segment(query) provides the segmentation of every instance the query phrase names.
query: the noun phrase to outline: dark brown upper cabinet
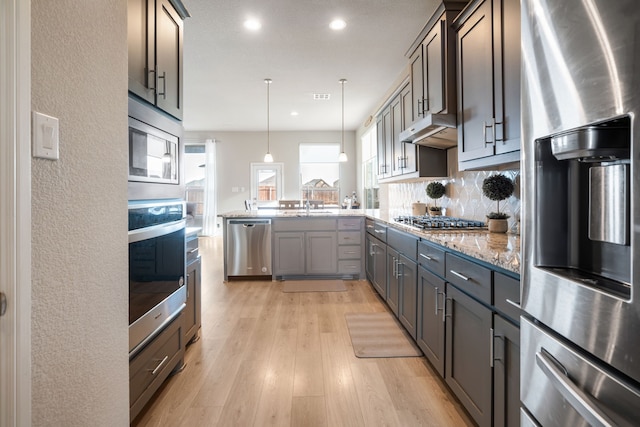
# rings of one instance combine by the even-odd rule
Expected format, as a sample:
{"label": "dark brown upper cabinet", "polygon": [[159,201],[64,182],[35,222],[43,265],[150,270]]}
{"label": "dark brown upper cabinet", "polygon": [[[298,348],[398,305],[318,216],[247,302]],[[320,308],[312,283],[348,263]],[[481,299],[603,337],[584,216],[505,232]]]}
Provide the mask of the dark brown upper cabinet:
{"label": "dark brown upper cabinet", "polygon": [[181,119],[183,114],[183,21],[189,14],[180,0],[128,0],[128,63],[129,91],[149,103],[154,105],[177,119]]}
{"label": "dark brown upper cabinet", "polygon": [[488,169],[520,160],[520,5],[518,0],[474,0],[459,16],[454,23],[457,34],[458,150],[459,170]]}

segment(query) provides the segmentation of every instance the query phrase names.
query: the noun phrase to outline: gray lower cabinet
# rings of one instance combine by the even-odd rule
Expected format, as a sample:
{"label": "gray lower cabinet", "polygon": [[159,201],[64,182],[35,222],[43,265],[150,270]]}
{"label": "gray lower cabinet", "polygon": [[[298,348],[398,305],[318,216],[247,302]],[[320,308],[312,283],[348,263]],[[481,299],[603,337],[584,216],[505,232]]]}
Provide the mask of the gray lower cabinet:
{"label": "gray lower cabinet", "polygon": [[490,356],[491,343],[493,339],[492,328],[492,311],[451,284],[447,284],[446,291],[445,323],[446,327],[446,342],[445,381],[480,427],[488,427],[492,425],[492,372]]}
{"label": "gray lower cabinet", "polygon": [[386,244],[367,233],[366,240],[366,249],[367,247],[366,263],[367,277],[381,297],[386,301],[387,293],[387,266],[386,262],[387,252],[387,248]]}
{"label": "gray lower cabinet", "polygon": [[318,231],[314,232],[307,232],[305,237],[306,247],[305,255],[306,257],[306,267],[305,274],[312,275],[332,275],[337,274],[337,237],[336,232],[324,231]]}
{"label": "gray lower cabinet", "polygon": [[418,282],[418,293],[417,298],[418,302],[417,321],[417,332],[416,341],[426,357],[439,374],[443,377],[445,376],[445,332],[443,312],[445,289],[445,282],[434,274],[422,267],[419,267]]}
{"label": "gray lower cabinet", "polygon": [[150,343],[131,359],[129,365],[130,383],[130,420],[133,421],[171,372],[182,367],[183,365],[185,347],[183,335],[183,313],[181,313],[154,338]]}
{"label": "gray lower cabinet", "polygon": [[494,313],[494,332],[493,343],[494,347],[493,356],[493,370],[494,388],[493,397],[494,427],[511,427],[520,425],[520,331],[518,327]]}
{"label": "gray lower cabinet", "polygon": [[198,331],[201,325],[201,258],[199,255],[196,259],[188,263],[186,269],[187,278],[186,282],[187,292],[186,306],[183,312],[184,316],[184,339],[186,344],[196,339]]}
{"label": "gray lower cabinet", "polygon": [[396,316],[398,316],[399,296],[400,291],[399,290],[400,282],[397,271],[398,271],[399,253],[394,249],[390,247],[387,247],[387,285],[386,302]]}
{"label": "gray lower cabinet", "polygon": [[306,218],[274,219],[272,223],[273,229],[273,272],[276,277],[295,276],[338,276],[338,222],[336,218],[321,218]]}
{"label": "gray lower cabinet", "polygon": [[303,275],[305,272],[305,232],[277,232],[273,234],[274,242],[274,264],[273,268],[274,274],[279,276],[294,275]]}

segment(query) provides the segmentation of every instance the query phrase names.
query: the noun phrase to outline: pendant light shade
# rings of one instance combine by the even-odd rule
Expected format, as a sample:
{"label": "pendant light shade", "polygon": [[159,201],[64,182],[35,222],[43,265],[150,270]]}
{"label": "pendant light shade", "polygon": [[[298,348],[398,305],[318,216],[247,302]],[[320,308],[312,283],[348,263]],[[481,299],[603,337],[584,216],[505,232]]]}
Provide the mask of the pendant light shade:
{"label": "pendant light shade", "polygon": [[341,90],[342,92],[342,115],[341,138],[341,151],[339,155],[338,160],[340,162],[347,162],[348,158],[345,152],[344,145],[344,84],[348,81],[344,78],[339,80],[340,83],[342,88]]}
{"label": "pendant light shade", "polygon": [[269,91],[272,80],[267,77],[264,81],[267,86],[267,151],[264,157],[264,163],[270,163],[274,161],[273,157],[270,152],[270,100],[269,96],[270,92]]}

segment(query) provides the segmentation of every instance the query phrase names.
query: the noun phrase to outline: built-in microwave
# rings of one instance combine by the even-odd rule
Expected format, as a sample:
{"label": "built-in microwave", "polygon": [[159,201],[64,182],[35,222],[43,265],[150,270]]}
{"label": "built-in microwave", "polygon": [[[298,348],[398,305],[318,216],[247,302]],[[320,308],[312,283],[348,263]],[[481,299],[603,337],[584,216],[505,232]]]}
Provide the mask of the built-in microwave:
{"label": "built-in microwave", "polygon": [[130,181],[170,184],[179,184],[179,138],[175,136],[142,122],[129,116],[129,162],[128,177]]}

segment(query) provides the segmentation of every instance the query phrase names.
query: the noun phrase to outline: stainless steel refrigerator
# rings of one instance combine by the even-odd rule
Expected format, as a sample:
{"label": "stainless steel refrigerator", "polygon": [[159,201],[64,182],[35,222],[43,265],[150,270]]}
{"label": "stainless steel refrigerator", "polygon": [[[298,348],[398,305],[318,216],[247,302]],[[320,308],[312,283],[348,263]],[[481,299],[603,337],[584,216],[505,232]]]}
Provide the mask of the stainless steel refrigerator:
{"label": "stainless steel refrigerator", "polygon": [[523,225],[522,236],[523,260],[521,304],[526,314],[521,321],[521,425],[561,426],[640,425],[640,198],[640,125],[637,117],[640,112],[640,5],[637,0],[522,0],[522,37]]}

